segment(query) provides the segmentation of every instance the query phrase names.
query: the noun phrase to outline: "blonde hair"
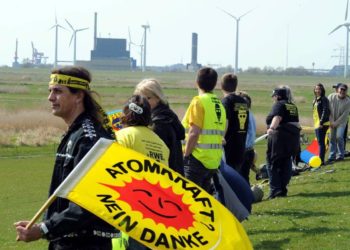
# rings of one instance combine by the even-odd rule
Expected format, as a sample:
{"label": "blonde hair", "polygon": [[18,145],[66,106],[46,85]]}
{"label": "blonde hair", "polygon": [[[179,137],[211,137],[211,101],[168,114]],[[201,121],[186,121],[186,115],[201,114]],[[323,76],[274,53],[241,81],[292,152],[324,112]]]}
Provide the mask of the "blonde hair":
{"label": "blonde hair", "polygon": [[144,96],[153,95],[157,97],[160,101],[160,102],[164,104],[168,104],[168,102],[165,97],[160,84],[156,79],[145,79],[136,85],[134,92],[134,94],[142,95]]}

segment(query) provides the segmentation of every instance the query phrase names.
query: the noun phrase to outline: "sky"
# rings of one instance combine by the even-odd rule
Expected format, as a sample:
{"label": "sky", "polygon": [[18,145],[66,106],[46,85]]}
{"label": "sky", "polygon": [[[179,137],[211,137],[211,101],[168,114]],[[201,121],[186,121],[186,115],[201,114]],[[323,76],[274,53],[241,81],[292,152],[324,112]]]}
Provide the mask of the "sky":
{"label": "sky", "polygon": [[[322,69],[328,69],[344,61],[346,38],[346,28],[343,27],[331,34],[328,34],[339,25],[345,23],[346,0],[171,0],[58,0],[7,0],[2,3],[0,19],[0,65],[11,65],[14,60],[15,44],[18,38],[18,51],[19,63],[25,58],[31,58],[32,52],[31,41],[37,50],[48,57],[47,62],[52,64],[54,60],[55,30],[50,28],[55,24],[55,14],[59,24],[67,29],[59,29],[58,59],[62,61],[73,61],[73,43],[69,46],[72,32],[65,19],[69,21],[75,29],[90,28],[77,34],[77,60],[90,60],[90,52],[93,48],[94,12],[98,13],[97,36],[103,38],[126,38],[129,42],[129,31],[132,43],[141,44],[144,29],[140,25],[150,24],[150,30],[147,34],[147,66],[162,66],[180,63],[186,64],[191,62],[191,39],[193,31],[198,34],[198,63],[215,67],[235,65],[236,29],[236,21],[221,10],[226,11],[237,17],[251,11],[239,20],[239,46],[238,67],[245,69],[249,67],[300,67]],[[140,46],[131,46],[131,56],[140,62]]]}

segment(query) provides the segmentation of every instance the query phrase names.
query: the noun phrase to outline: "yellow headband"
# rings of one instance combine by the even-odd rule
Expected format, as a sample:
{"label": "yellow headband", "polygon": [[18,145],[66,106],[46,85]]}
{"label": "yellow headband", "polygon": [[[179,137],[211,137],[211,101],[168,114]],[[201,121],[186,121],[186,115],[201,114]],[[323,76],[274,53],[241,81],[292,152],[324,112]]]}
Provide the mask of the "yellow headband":
{"label": "yellow headband", "polygon": [[50,80],[49,84],[50,86],[59,84],[60,85],[61,85],[73,88],[88,90],[90,90],[89,83],[88,81],[84,79],[66,75],[60,74],[51,74],[50,76]]}

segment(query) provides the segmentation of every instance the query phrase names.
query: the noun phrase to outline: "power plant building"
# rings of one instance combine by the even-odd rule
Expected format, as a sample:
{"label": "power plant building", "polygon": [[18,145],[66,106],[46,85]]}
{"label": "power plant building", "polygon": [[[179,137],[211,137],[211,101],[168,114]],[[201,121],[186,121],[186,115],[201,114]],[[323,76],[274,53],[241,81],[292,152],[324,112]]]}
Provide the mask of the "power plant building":
{"label": "power plant building", "polygon": [[94,48],[91,52],[91,61],[77,61],[77,64],[91,69],[112,70],[130,70],[136,68],[136,60],[130,57],[130,51],[127,50],[127,39],[111,38],[97,38],[97,13],[95,13],[94,42]]}

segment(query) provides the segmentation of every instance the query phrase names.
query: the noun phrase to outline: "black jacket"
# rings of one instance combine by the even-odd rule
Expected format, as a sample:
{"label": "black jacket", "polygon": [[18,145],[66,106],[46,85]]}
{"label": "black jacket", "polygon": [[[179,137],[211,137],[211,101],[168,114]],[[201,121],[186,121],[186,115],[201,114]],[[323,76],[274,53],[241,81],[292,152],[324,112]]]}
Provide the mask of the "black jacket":
{"label": "black jacket", "polygon": [[288,102],[285,100],[280,100],[273,104],[271,111],[268,115],[266,119],[267,126],[270,127],[273,117],[278,116],[282,117],[282,120],[279,125],[273,133],[268,136],[267,153],[267,158],[268,164],[274,165],[274,162],[282,158],[292,158],[290,157],[295,156],[299,153],[300,143],[300,128],[294,124],[299,122],[298,110],[295,104]]}
{"label": "black jacket", "polygon": [[226,163],[237,170],[239,170],[244,160],[244,156],[248,126],[249,118],[249,111],[248,106],[244,98],[233,93],[228,95],[222,99],[222,103],[225,108],[228,122],[228,126],[227,131],[225,137],[226,145],[225,143],[224,148]]}
{"label": "black jacket", "polygon": [[313,102],[313,106],[317,105],[317,111],[320,123],[320,125],[322,125],[327,122],[329,122],[330,110],[329,105],[329,101],[327,97],[323,96],[319,98],[316,98]]}
{"label": "black jacket", "polygon": [[152,128],[155,133],[162,139],[169,149],[170,153],[169,158],[169,167],[175,171],[183,175],[184,174],[183,165],[183,157],[181,141],[185,138],[185,130],[177,116],[169,107],[170,106],[160,103],[152,110]]}
{"label": "black jacket", "polygon": [[[118,231],[98,217],[66,199],[58,197],[49,207],[46,213],[44,220],[49,232],[46,236],[49,240],[60,239],[64,236],[70,236],[72,240],[79,241],[79,237],[83,238],[90,237],[96,237],[98,241],[102,238],[95,235],[103,232],[116,235]],[[110,135],[99,125],[93,121],[85,112],[76,119],[62,139],[58,148],[56,155],[56,159],[49,191],[49,197],[70,173],[79,162],[99,139],[101,137],[111,139]]]}

